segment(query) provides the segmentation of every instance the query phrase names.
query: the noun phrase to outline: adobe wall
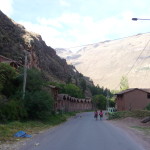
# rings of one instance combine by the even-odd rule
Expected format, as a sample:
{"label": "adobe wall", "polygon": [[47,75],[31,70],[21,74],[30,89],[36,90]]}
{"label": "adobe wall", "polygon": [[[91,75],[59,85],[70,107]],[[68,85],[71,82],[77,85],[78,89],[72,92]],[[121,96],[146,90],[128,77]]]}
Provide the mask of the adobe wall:
{"label": "adobe wall", "polygon": [[116,99],[117,105],[117,109],[118,111],[127,110],[137,110],[144,109],[150,102],[150,98],[147,98],[147,93],[143,91],[139,90],[135,89],[137,90],[134,90],[130,92],[124,93],[122,98],[117,96],[117,101]]}

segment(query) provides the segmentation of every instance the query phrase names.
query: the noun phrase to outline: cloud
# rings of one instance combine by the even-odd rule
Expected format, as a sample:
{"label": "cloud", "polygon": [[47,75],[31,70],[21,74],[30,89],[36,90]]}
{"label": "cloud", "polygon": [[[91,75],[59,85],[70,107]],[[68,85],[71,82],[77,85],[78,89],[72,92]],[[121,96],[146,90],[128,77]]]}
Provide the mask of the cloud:
{"label": "cloud", "polygon": [[58,45],[59,41],[58,43],[58,40],[57,40],[60,35],[60,32],[59,32],[55,29],[46,25],[40,24],[35,24],[30,22],[20,21],[19,22],[20,24],[24,25],[27,30],[33,32],[40,34],[45,42],[47,43],[47,45],[51,46]]}
{"label": "cloud", "polygon": [[61,28],[62,26],[58,21],[57,19],[49,19],[41,18],[37,18],[37,22],[42,25],[49,25],[53,27],[56,27]]}
{"label": "cloud", "polygon": [[13,0],[0,0],[0,10],[4,13],[9,16],[11,16],[13,12],[13,6],[12,8],[13,2]]}
{"label": "cloud", "polygon": [[67,1],[63,0],[60,0],[59,2],[61,6],[69,7],[70,5]]}
{"label": "cloud", "polygon": [[24,25],[25,25],[26,28],[31,31],[41,34],[43,38],[49,46],[51,46],[54,48],[59,47],[66,48],[81,45],[89,44],[98,42],[106,40],[110,40],[114,39],[121,38],[132,35],[142,32],[146,32],[149,28],[149,24],[144,22],[134,22],[130,19],[134,16],[134,13],[130,11],[127,11],[120,14],[117,16],[108,18],[101,20],[94,20],[92,17],[88,16],[82,16],[76,13],[65,13],[58,17],[54,19],[38,18],[36,24],[31,23],[27,22],[19,22]]}

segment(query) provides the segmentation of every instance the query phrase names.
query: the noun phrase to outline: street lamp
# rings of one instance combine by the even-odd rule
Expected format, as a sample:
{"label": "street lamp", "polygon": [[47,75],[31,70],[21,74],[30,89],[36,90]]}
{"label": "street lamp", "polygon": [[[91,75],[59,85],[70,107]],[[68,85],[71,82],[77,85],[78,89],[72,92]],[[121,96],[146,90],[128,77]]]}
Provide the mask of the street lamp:
{"label": "street lamp", "polygon": [[133,21],[142,20],[150,20],[150,19],[146,19],[136,18],[132,18]]}

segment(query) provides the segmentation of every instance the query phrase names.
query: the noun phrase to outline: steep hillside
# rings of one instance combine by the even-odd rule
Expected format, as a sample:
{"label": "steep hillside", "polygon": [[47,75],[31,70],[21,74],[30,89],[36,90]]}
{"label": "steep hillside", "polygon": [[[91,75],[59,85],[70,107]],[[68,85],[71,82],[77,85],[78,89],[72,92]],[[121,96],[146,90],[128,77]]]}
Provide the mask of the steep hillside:
{"label": "steep hillside", "polygon": [[0,55],[2,55],[6,57],[11,58],[20,62],[24,65],[24,50],[26,50],[29,52],[28,55],[28,66],[31,67],[35,67],[45,72],[45,76],[50,79],[53,80],[63,81],[66,82],[70,77],[74,76],[79,73],[73,68],[75,67],[68,65],[67,64],[65,59],[61,59],[51,47],[48,47],[42,39],[40,35],[26,31],[24,27],[21,25],[16,23],[12,20],[10,19],[0,11]]}
{"label": "steep hillside", "polygon": [[[150,33],[145,33],[147,34],[140,34],[133,36],[120,39],[111,41],[106,41],[95,44],[85,47],[77,52],[75,56],[79,56],[74,59],[70,59],[68,61],[74,65],[80,72],[88,76],[93,80],[95,84],[113,89],[119,88],[119,83],[122,76],[126,75],[128,78],[130,87],[146,88],[150,88],[150,37]],[[70,58],[73,58],[74,56],[70,56]]]}

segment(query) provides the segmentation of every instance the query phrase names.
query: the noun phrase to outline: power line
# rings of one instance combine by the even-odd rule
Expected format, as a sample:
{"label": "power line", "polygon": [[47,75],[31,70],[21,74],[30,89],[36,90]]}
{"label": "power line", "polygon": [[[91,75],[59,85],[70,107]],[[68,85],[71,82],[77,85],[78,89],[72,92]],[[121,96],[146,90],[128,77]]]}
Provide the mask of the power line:
{"label": "power line", "polygon": [[[129,76],[128,75],[134,67],[136,63],[146,48],[150,42],[150,41],[149,39],[145,46],[142,50],[141,52],[135,61],[130,69],[126,74],[125,76]],[[116,91],[117,87],[119,87],[119,84],[118,84],[115,89]]]}
{"label": "power line", "polygon": [[126,74],[125,76],[129,76],[128,75],[134,67],[136,63],[146,48],[150,42],[150,40],[149,40],[142,51],[141,52],[135,61],[131,68]]}
{"label": "power line", "polygon": [[[143,70],[141,69],[140,69],[144,63],[147,59],[144,59],[140,61],[142,62],[138,64],[140,65],[137,65],[137,68],[139,68],[136,73],[134,77],[134,80],[133,78],[131,82],[130,83],[130,84],[134,82],[136,80],[137,83],[138,81],[139,82],[139,80],[137,81],[136,79],[135,77],[139,74],[137,73],[139,73]],[[142,81],[141,83],[143,83],[143,79],[144,80],[146,80],[146,77],[148,73],[148,69],[146,69],[144,77],[143,76],[142,74],[142,78],[144,78],[140,80]],[[148,49],[146,55],[149,56],[150,52]],[[147,62],[149,67],[150,63]]]}

